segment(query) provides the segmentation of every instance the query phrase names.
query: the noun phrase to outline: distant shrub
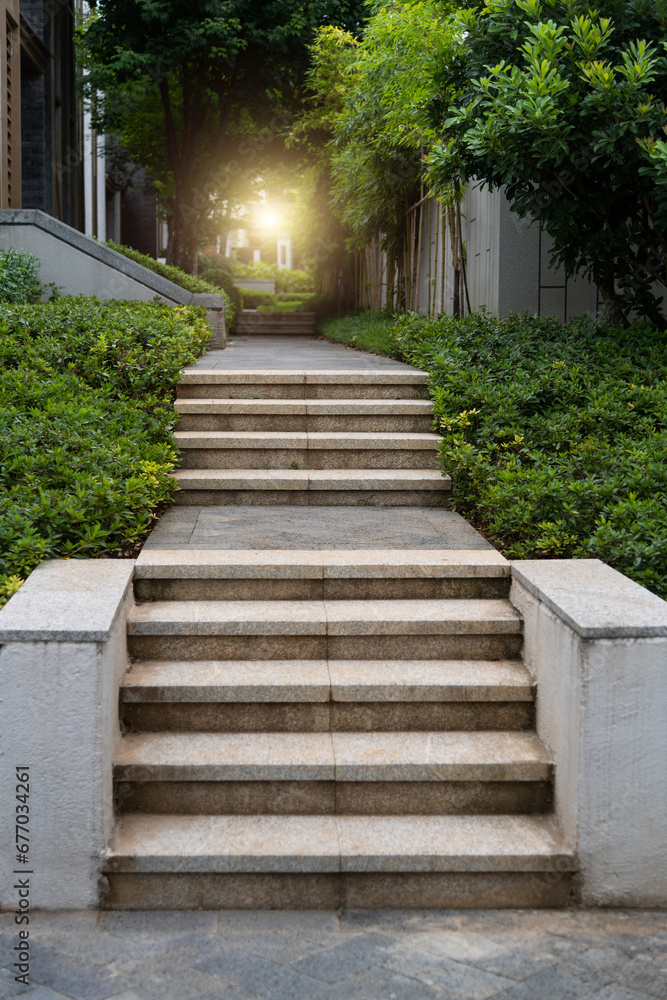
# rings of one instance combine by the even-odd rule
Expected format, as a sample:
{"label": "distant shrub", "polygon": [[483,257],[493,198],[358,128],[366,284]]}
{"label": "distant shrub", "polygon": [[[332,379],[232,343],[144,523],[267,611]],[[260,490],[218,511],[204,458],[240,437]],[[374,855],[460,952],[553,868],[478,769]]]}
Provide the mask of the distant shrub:
{"label": "distant shrub", "polygon": [[270,307],[274,305],[276,301],[276,296],[272,293],[242,287],[240,290],[243,302],[243,308],[248,309],[257,309],[259,306]]}

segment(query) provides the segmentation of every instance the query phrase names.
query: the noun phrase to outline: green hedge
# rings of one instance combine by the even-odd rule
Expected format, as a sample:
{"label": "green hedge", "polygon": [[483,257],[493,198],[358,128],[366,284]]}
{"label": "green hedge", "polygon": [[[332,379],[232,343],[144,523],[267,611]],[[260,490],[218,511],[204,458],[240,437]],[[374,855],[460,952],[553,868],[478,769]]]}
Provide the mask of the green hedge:
{"label": "green hedge", "polygon": [[242,296],[243,308],[248,309],[256,309],[261,306],[271,307],[275,304],[276,298],[274,293],[248,288],[241,287],[239,290]]}
{"label": "green hedge", "polygon": [[579,319],[565,326],[552,319],[514,316],[502,321],[481,313],[460,321],[445,317],[429,320],[415,316],[388,319],[376,313],[327,322],[322,331],[330,338],[401,358],[430,373],[437,425],[443,435],[442,467],[455,478],[454,503],[511,558],[598,557],[667,599],[667,344],[664,335],[641,326],[618,330]]}
{"label": "green hedge", "polygon": [[165,264],[128,246],[117,244],[110,240],[104,245],[156,273],[168,280],[194,294],[223,294],[226,322],[231,330],[235,321],[239,306],[232,301],[232,297],[220,286],[203,278],[192,275],[175,266]]}
{"label": "green hedge", "polygon": [[210,336],[203,309],[80,297],[57,299],[47,304],[0,306],[0,360],[3,372],[0,396],[0,604],[4,602],[42,558],[123,555],[148,531],[160,506],[168,502],[174,487],[169,475],[178,456],[171,439],[174,422],[173,397],[182,367],[199,357]]}

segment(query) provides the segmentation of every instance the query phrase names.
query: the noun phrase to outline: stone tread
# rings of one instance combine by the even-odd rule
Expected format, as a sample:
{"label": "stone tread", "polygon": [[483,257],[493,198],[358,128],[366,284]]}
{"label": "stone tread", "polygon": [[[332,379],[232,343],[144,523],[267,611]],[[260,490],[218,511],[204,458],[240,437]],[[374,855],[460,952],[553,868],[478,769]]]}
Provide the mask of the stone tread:
{"label": "stone tread", "polygon": [[398,817],[314,816],[214,816],[126,815],[118,820],[109,846],[104,853],[103,865],[105,872],[221,872],[561,872],[574,869],[574,858],[565,839],[547,818],[532,816],[420,816]]}
{"label": "stone tread", "polygon": [[428,491],[451,490],[451,477],[442,475],[438,470],[359,470],[351,469],[313,470],[243,469],[226,470],[216,469],[178,469],[172,475],[182,489],[197,490],[341,490],[350,491],[381,490],[411,490]]}
{"label": "stone tread", "polygon": [[495,550],[356,549],[352,550],[251,550],[157,550],[143,549],[135,563],[135,579],[255,579],[428,578],[509,578],[511,563]]}
{"label": "stone tread", "polygon": [[377,385],[426,384],[428,380],[428,373],[415,370],[407,371],[395,369],[383,370],[362,369],[356,370],[311,370],[239,369],[235,370],[207,369],[187,369],[182,372],[181,383],[186,385],[205,384],[328,384],[373,384]]}
{"label": "stone tread", "polygon": [[531,702],[534,697],[534,681],[521,661],[383,661],[287,660],[282,661],[145,661],[134,664],[124,677],[121,690],[125,703],[247,703],[424,702]]}
{"label": "stone tread", "polygon": [[534,732],[411,732],[221,733],[155,733],[125,734],[117,752],[114,767],[114,779],[125,781],[419,781],[547,781],[551,775],[551,757]]}
{"label": "stone tread", "polygon": [[333,415],[370,416],[415,415],[433,415],[433,404],[427,400],[400,399],[394,400],[362,399],[319,399],[315,400],[249,399],[240,398],[232,399],[198,398],[200,399],[177,399],[174,404],[176,411],[184,414],[300,415],[328,416]]}
{"label": "stone tread", "polygon": [[180,449],[305,449],[354,451],[359,450],[418,450],[437,451],[442,439],[431,433],[405,432],[351,432],[275,431],[176,431],[172,437]]}
{"label": "stone tread", "polygon": [[135,605],[128,615],[128,635],[411,635],[516,634],[522,631],[522,619],[507,599],[436,599],[432,600],[395,600],[359,601],[336,600],[310,601],[159,601]]}

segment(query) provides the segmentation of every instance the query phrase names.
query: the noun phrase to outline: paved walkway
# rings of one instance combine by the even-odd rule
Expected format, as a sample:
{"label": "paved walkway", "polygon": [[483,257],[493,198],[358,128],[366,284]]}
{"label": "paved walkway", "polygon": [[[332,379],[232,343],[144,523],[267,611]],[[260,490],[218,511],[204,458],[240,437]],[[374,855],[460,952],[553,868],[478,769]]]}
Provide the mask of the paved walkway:
{"label": "paved walkway", "polygon": [[[159,521],[145,544],[145,549],[372,549],[481,549],[492,547],[465,519],[452,511],[424,508],[305,507],[301,506],[257,507],[228,506],[172,507]],[[273,370],[374,370],[392,368],[409,371],[409,366],[391,359],[359,351],[316,338],[276,337],[242,337],[231,340],[226,351],[208,351],[193,368],[224,370],[268,369]]]}
{"label": "paved walkway", "polygon": [[226,350],[209,350],[192,368],[239,370],[263,368],[270,370],[385,370],[389,368],[408,370],[410,366],[391,359],[357,350],[322,339],[290,336],[248,336],[231,339]]}
{"label": "paved walkway", "polygon": [[299,912],[168,912],[58,913],[31,916],[32,988],[17,987],[10,971],[16,930],[11,913],[0,916],[0,999],[23,995],[33,1000],[191,1000],[356,1000],[580,1000],[663,1000],[667,995],[667,914],[608,911],[563,911]]}
{"label": "paved walkway", "polygon": [[[667,913],[565,910],[555,911],[228,912],[187,911],[31,914],[31,987],[16,985],[12,968],[17,929],[12,913],[0,914],[0,1000],[22,995],[35,1000],[342,1000],[488,1000],[643,1000],[667,997]],[[212,507],[172,509],[164,516],[146,544],[150,548],[481,548],[489,545],[460,515],[435,509]],[[224,352],[209,352],[198,367],[298,369],[385,368],[399,363],[319,341],[287,338],[239,338]]]}

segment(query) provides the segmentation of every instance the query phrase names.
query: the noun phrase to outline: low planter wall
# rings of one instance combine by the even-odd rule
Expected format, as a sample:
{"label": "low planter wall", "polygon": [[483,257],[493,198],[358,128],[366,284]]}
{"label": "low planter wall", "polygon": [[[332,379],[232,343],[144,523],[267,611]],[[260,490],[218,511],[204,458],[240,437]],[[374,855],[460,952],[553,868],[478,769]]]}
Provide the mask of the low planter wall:
{"label": "low planter wall", "polygon": [[[0,613],[0,802],[0,908],[17,908],[16,880],[29,878],[29,905],[46,909],[83,909],[97,906],[100,896],[99,876],[101,851],[111,836],[114,821],[112,763],[119,742],[118,697],[120,682],[127,668],[126,615],[133,601],[131,585],[135,566],[132,560],[73,560],[53,560],[40,565]],[[28,823],[19,829],[29,837],[28,864],[20,863],[16,829],[17,768],[29,769]]]}
{"label": "low planter wall", "polygon": [[667,603],[598,560],[529,560],[512,563],[511,600],[524,617],[525,633],[524,659],[537,682],[537,733],[555,755],[555,812],[562,829],[578,853],[583,905],[667,908]]}
{"label": "low planter wall", "polygon": [[212,332],[210,348],[224,348],[226,339],[223,296],[214,294],[194,294],[88,236],[38,210],[1,210],[0,215],[0,248],[28,252],[40,260],[40,279],[45,283],[53,283],[68,295],[91,295],[106,299],[152,301],[155,297],[174,305],[197,305],[205,307]]}

